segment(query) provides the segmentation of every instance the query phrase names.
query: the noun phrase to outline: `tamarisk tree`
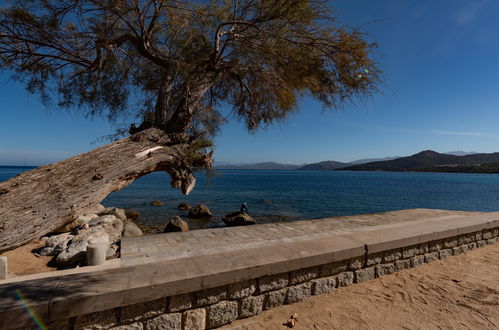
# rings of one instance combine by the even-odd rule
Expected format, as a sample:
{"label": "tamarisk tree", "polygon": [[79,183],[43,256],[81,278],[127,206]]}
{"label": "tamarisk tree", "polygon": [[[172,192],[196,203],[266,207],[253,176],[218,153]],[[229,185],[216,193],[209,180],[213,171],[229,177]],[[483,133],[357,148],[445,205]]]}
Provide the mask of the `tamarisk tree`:
{"label": "tamarisk tree", "polygon": [[212,167],[212,140],[220,126],[228,118],[243,120],[250,131],[284,117],[296,109],[299,97],[313,97],[326,108],[336,108],[359,97],[368,96],[377,91],[380,73],[370,54],[375,45],[366,41],[362,34],[335,22],[326,1],[293,0],[14,0],[5,2],[0,12],[0,66],[26,85],[29,91],[39,95],[45,104],[69,110],[77,109],[88,115],[129,121],[128,137],[82,155],[24,173],[13,179],[0,184],[0,251],[11,249],[55,229],[94,207],[109,193],[122,188],[137,178],[153,171],[168,171],[173,185],[188,194],[196,184],[192,169]]}

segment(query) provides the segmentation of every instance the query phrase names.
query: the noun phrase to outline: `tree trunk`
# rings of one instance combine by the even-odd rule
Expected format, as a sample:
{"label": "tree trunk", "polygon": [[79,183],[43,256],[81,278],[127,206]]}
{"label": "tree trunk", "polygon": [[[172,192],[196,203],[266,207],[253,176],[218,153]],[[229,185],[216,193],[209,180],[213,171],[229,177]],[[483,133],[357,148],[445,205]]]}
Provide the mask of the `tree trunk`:
{"label": "tree trunk", "polygon": [[142,176],[155,171],[167,171],[172,178],[171,185],[181,189],[185,195],[191,192],[195,184],[195,178],[190,169],[191,165],[211,167],[210,155],[202,155],[195,164],[185,159],[185,155],[192,152],[187,144],[173,144],[162,130],[151,128],[129,137],[63,161],[22,173],[10,180],[0,183],[0,252],[13,249],[53,231],[58,228],[73,221],[79,216],[94,209],[108,194],[123,188]]}

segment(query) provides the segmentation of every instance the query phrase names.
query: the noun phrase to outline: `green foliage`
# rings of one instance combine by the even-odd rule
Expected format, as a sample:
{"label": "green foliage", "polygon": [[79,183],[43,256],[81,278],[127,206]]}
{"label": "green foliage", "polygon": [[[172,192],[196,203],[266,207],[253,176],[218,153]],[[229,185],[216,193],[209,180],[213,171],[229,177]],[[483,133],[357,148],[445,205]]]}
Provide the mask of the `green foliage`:
{"label": "green foliage", "polygon": [[321,0],[191,0],[187,1],[167,0],[12,0],[0,12],[0,66],[15,73],[15,77],[25,82],[29,91],[39,94],[47,104],[54,95],[58,106],[69,109],[79,108],[89,115],[104,115],[110,118],[133,115],[154,126],[173,132],[182,132],[192,136],[208,138],[214,135],[227,116],[219,110],[230,104],[233,116],[246,122],[250,131],[284,117],[297,109],[297,98],[308,95],[316,99],[326,108],[336,108],[359,97],[364,97],[378,91],[380,71],[369,55],[375,45],[368,42],[361,33],[336,23],[326,2]]}

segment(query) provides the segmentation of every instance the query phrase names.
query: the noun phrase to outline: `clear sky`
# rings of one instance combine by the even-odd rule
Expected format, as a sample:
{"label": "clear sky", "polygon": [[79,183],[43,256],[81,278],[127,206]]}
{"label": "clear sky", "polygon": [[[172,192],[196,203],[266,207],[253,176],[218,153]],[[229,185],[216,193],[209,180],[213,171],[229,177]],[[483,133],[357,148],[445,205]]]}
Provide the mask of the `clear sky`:
{"label": "clear sky", "polygon": [[[320,105],[308,99],[301,100],[299,112],[265,130],[249,135],[241,123],[231,122],[225,126],[216,140],[216,160],[238,163],[269,161],[288,163],[303,163],[327,160],[348,161],[364,158],[408,155],[427,149],[443,152],[459,150],[463,151],[492,152],[499,151],[499,34],[499,0],[339,0],[331,2],[339,22],[360,27],[380,44],[375,57],[384,73],[385,83],[382,95],[377,95],[368,101],[345,106],[342,110],[322,113]],[[7,73],[0,75],[0,100],[1,118],[0,141],[0,164],[44,164],[92,149],[100,145],[99,137],[113,133],[118,123],[109,123],[104,119],[88,119],[76,113],[70,114],[55,110],[46,111],[35,96],[30,96],[21,85],[10,80]]]}

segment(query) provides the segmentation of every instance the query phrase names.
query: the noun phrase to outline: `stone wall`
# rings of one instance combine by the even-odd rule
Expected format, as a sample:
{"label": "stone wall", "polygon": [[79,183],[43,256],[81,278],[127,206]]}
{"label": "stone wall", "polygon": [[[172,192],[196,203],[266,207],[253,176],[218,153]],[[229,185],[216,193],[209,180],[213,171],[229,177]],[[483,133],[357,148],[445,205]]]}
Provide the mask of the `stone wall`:
{"label": "stone wall", "polygon": [[262,311],[286,304],[294,303],[315,295],[327,293],[335,289],[366,281],[426,263],[456,255],[499,241],[499,228],[495,227],[455,236],[373,253],[369,253],[368,244],[364,255],[335,262],[252,279],[211,288],[158,299],[143,303],[125,306],[57,321],[49,324],[48,329],[148,329],[207,329],[216,328],[236,320],[256,315]]}

